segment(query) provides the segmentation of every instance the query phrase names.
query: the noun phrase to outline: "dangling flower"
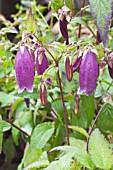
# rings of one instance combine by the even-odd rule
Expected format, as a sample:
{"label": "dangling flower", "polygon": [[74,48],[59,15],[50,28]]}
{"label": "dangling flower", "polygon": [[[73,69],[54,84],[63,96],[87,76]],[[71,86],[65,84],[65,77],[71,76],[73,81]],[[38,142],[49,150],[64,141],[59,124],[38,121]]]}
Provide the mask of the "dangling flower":
{"label": "dangling flower", "polygon": [[38,75],[42,75],[44,72],[48,67],[48,60],[44,52],[38,52],[38,54],[36,60],[36,67]]}
{"label": "dangling flower", "polygon": [[65,38],[66,42],[66,44],[69,44],[68,39],[68,31],[67,26],[66,13],[66,12],[62,10],[64,9],[59,9],[58,13],[59,15],[59,25],[62,36]]}
{"label": "dangling flower", "polygon": [[33,90],[34,74],[34,63],[32,54],[31,54],[25,46],[20,46],[20,47],[17,52],[16,56],[15,65],[16,77],[18,84],[19,88],[18,92],[20,93],[24,91],[22,90],[27,90],[28,92],[32,92]]}
{"label": "dangling flower", "polygon": [[73,68],[73,73],[78,69],[81,63],[82,57],[83,56],[77,56],[72,66]]}
{"label": "dangling flower", "polygon": [[78,92],[80,95],[83,91],[88,97],[94,90],[95,93],[96,88],[96,84],[98,76],[98,63],[96,59],[96,55],[93,51],[89,50],[86,50],[83,55],[83,56],[80,66],[79,81],[80,87]]}
{"label": "dangling flower", "polygon": [[66,76],[69,82],[71,82],[73,77],[73,68],[70,60],[69,57],[67,57],[65,63]]}

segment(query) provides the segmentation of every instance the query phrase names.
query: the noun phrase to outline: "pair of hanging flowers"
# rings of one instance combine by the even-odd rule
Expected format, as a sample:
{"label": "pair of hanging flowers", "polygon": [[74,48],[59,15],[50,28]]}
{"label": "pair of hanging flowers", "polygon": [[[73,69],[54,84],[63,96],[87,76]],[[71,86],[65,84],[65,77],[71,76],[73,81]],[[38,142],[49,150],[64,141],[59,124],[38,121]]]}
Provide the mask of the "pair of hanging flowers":
{"label": "pair of hanging flowers", "polygon": [[[35,50],[35,54],[24,45],[21,45],[18,50],[16,55],[15,66],[16,73],[16,77],[18,84],[18,88],[19,88],[18,92],[20,93],[24,91],[25,90],[29,91],[27,92],[31,92],[33,91],[33,87],[35,72],[34,68],[35,64],[36,63],[36,68],[38,76],[39,75],[43,75],[43,74],[48,67],[48,60],[45,54],[45,51],[43,47],[38,47],[36,51]],[[40,80],[44,87],[44,91],[46,87],[43,83],[43,81],[41,78]],[[50,83],[51,80],[50,79],[46,79],[48,80],[46,81]],[[40,84],[40,89],[42,89],[41,85]],[[36,57],[36,62],[35,61],[35,55]],[[41,90],[41,94],[43,93]]]}

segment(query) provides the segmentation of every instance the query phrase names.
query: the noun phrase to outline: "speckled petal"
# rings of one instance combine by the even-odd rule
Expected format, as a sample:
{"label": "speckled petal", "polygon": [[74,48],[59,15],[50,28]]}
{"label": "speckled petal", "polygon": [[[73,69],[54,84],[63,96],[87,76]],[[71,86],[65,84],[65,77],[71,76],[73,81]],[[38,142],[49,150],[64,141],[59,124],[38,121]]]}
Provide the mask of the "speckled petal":
{"label": "speckled petal", "polygon": [[80,87],[78,91],[79,95],[80,94],[83,92],[88,96],[94,91],[95,93],[96,87],[96,83],[98,76],[98,64],[96,58],[96,54],[94,53],[90,50],[89,50],[85,52],[82,59],[80,67],[79,80]]}
{"label": "speckled petal", "polygon": [[42,58],[42,60],[40,64],[38,58],[40,56],[37,56],[36,61],[36,67],[38,75],[42,75],[44,72],[48,67],[48,60],[45,54],[43,53],[39,54],[42,55],[43,55]]}
{"label": "speckled petal", "polygon": [[22,48],[24,47],[22,45],[18,50],[17,55],[16,53],[15,67],[16,73],[16,77],[18,84],[19,88],[18,93],[20,93],[24,90],[26,89],[28,92],[32,92],[33,90],[34,74],[34,63],[33,58],[26,47]]}

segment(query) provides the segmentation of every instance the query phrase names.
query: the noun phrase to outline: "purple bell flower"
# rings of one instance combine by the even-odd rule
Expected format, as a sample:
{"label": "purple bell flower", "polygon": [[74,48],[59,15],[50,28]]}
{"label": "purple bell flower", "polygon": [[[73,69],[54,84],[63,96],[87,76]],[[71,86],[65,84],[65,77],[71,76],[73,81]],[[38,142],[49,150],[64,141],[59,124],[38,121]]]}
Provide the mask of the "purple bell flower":
{"label": "purple bell flower", "polygon": [[29,92],[32,92],[33,90],[34,74],[34,63],[32,54],[31,54],[25,46],[20,46],[20,47],[17,52],[16,57],[15,63],[16,77],[18,84],[19,88],[18,93],[20,93],[24,91],[25,89]]}
{"label": "purple bell flower", "polygon": [[81,63],[82,57],[83,56],[78,57],[80,56],[77,56],[72,66],[73,68],[73,73],[78,69]]}
{"label": "purple bell flower", "polygon": [[62,36],[65,38],[67,46],[69,44],[68,39],[68,34],[67,23],[66,16],[66,12],[63,11],[63,9],[59,9],[59,13],[58,11],[59,15],[59,19],[60,19],[59,21],[59,25]]}
{"label": "purple bell flower", "polygon": [[96,55],[93,51],[89,50],[87,50],[83,55],[82,60],[80,66],[79,81],[80,87],[78,91],[79,95],[80,94],[83,92],[88,96],[94,91],[95,93],[96,89],[96,83],[98,76],[98,63],[96,59]]}
{"label": "purple bell flower", "polygon": [[42,75],[48,67],[48,60],[45,54],[43,53],[45,52],[39,52],[37,57],[36,60],[36,67],[38,75]]}

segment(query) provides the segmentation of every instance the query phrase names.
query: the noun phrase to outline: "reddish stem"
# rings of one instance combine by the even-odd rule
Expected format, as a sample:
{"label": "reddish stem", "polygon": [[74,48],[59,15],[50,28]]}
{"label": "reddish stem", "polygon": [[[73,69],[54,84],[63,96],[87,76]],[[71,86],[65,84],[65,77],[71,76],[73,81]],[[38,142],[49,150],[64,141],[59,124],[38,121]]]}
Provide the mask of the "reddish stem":
{"label": "reddish stem", "polygon": [[[61,82],[59,70],[58,69],[57,76],[60,89],[60,92],[62,103],[64,114],[64,120],[66,128],[66,132],[67,144],[70,145],[69,138],[69,132],[68,127],[67,116],[65,104],[64,99],[63,91]],[[57,60],[56,65],[58,68],[58,62]]]}
{"label": "reddish stem", "polygon": [[17,129],[23,133],[30,138],[30,135],[24,131],[14,124],[7,119],[6,118],[2,118],[2,120],[6,121],[8,123],[13,127]]}
{"label": "reddish stem", "polygon": [[[81,36],[81,24],[79,24],[78,37],[79,39]],[[85,4],[85,0],[83,0],[82,8],[84,8]],[[81,19],[82,18],[83,12],[83,10],[81,10],[80,15]]]}

